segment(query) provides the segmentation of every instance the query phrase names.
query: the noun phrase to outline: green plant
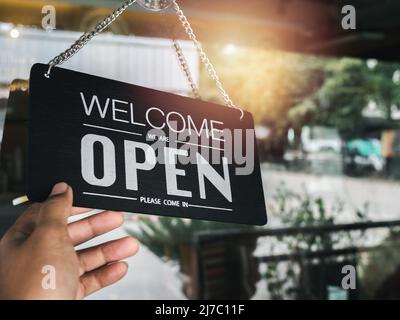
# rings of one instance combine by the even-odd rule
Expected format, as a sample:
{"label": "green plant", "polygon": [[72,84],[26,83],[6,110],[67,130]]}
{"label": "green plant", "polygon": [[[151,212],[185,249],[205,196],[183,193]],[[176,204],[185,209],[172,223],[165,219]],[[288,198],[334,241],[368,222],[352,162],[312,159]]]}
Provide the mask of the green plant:
{"label": "green plant", "polygon": [[385,116],[386,120],[391,123],[393,111],[398,109],[400,102],[400,87],[399,64],[378,62],[371,64],[367,61],[351,58],[325,60],[323,66],[324,80],[321,85],[308,96],[301,100],[289,110],[288,115],[293,124],[300,126],[306,123],[335,127],[340,130],[349,130],[353,132],[361,129],[371,121],[363,115],[363,111],[369,102],[375,102],[377,107]]}
{"label": "green plant", "polygon": [[400,298],[398,288],[395,288],[398,290],[391,290],[392,288],[388,286],[388,282],[396,282],[390,280],[393,276],[399,279],[400,267],[400,250],[398,250],[400,246],[400,227],[391,229],[377,249],[363,254],[363,257],[360,269],[360,273],[362,282],[363,294],[362,298],[371,299],[385,299],[389,298],[398,299]]}
{"label": "green plant", "polygon": [[[323,251],[328,251],[340,246],[348,246],[352,245],[363,236],[363,232],[341,232],[334,234],[304,234],[300,233],[295,235],[277,237],[271,247],[272,255],[279,243],[279,254],[283,249],[293,256],[289,263],[270,263],[265,274],[267,281],[267,287],[272,299],[294,298],[304,293],[305,287],[303,283],[303,277],[305,269],[308,265],[309,261],[297,257],[308,252]],[[341,201],[337,201],[334,205],[329,208],[321,197],[313,197],[306,190],[299,194],[289,190],[283,183],[278,189],[273,199],[270,212],[278,216],[287,227],[298,227],[332,225],[336,223],[346,211],[345,204]],[[363,221],[367,220],[368,205],[366,203],[363,208],[355,210],[355,220],[359,221]]]}

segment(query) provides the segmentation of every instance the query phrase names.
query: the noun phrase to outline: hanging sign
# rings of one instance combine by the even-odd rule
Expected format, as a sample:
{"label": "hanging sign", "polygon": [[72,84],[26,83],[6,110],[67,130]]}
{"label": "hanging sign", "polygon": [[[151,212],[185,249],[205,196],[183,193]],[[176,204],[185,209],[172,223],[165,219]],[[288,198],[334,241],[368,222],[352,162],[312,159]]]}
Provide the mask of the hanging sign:
{"label": "hanging sign", "polygon": [[266,209],[255,139],[253,118],[250,113],[245,112],[242,119],[238,110],[112,80],[60,68],[53,68],[50,77],[44,77],[49,66],[37,63],[31,70],[30,83],[30,107],[28,161],[28,196],[31,201],[44,201],[54,184],[63,181],[71,185],[74,191],[74,206],[169,216],[258,225],[263,225],[267,222]]}

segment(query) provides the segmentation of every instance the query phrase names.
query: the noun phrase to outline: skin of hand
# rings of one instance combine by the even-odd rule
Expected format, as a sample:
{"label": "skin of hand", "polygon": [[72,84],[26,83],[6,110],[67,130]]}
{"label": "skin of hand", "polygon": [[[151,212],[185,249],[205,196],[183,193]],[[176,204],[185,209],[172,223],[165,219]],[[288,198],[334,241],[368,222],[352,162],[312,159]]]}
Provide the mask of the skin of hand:
{"label": "skin of hand", "polygon": [[[138,251],[139,245],[135,238],[127,237],[104,243],[100,245],[76,251],[74,247],[100,235],[119,227],[123,224],[123,213],[107,211],[68,224],[68,216],[83,213],[91,209],[72,208],[73,194],[71,187],[64,183],[59,183],[54,186],[48,199],[43,204],[35,203],[28,208],[8,231],[0,241],[0,299],[81,299],[98,290],[119,281],[127,272],[128,265],[121,260],[133,255]],[[43,285],[43,280],[46,275],[46,266],[50,266],[55,272],[55,287],[49,288]]]}

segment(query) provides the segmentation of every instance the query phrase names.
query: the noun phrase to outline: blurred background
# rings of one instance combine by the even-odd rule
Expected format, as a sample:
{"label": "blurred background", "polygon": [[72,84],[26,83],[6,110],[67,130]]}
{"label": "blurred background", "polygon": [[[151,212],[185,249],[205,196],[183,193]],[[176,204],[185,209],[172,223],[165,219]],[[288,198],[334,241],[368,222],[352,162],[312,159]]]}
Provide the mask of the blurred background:
{"label": "blurred background", "polygon": [[[129,261],[131,270],[122,282],[93,295],[93,299],[400,299],[400,48],[400,2],[396,0],[246,0],[180,0],[181,5],[234,102],[254,114],[269,221],[267,227],[257,228],[200,221],[126,214],[124,227],[91,243],[96,243],[130,233],[142,242],[141,252]],[[0,0],[0,135],[2,139],[0,159],[0,236],[24,210],[24,206],[12,207],[11,200],[25,194],[26,132],[28,116],[28,82],[30,67],[37,62],[45,63],[72,44],[84,32],[89,31],[122,2],[117,0],[71,0],[47,1],[25,0]],[[222,103],[213,81],[209,79],[192,44],[187,38],[172,8],[161,12],[151,12],[135,4],[112,25],[63,66],[67,68],[188,96],[192,94],[173,48],[172,39],[178,39],[203,100]],[[348,291],[343,286],[343,267],[349,265],[356,269],[356,287]],[[351,3],[356,11],[356,28],[343,28],[343,7]],[[55,8],[55,30],[44,29],[42,23],[49,5]]]}

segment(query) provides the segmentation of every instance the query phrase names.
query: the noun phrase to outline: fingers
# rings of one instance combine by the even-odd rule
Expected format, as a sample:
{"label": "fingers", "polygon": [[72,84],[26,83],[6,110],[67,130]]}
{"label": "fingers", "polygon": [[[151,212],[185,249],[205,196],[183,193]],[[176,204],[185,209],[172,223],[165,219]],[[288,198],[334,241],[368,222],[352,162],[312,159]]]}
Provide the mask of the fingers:
{"label": "fingers", "polygon": [[121,279],[127,273],[128,265],[124,262],[113,262],[115,261],[126,258],[135,254],[138,250],[139,246],[137,240],[130,237],[123,238],[94,247],[82,250],[78,252],[78,256],[80,264],[80,287],[77,298],[80,299],[98,290],[114,283]]}
{"label": "fingers", "polygon": [[121,226],[124,221],[124,217],[122,213],[110,211],[106,211],[83,219],[72,223],[68,225],[68,230],[69,234],[74,246],[78,245],[87,241],[95,237],[113,230]]}
{"label": "fingers", "polygon": [[42,204],[39,212],[37,225],[45,227],[62,228],[67,227],[67,220],[71,213],[72,207],[73,197],[73,193],[71,188],[65,183],[59,183],[54,186],[50,195],[48,199]]}
{"label": "fingers", "polygon": [[78,257],[80,265],[80,276],[87,272],[94,270],[106,264],[127,258],[134,255],[138,251],[139,247],[137,240],[131,237],[127,237],[108,242],[97,246],[82,250],[78,251]]}
{"label": "fingers", "polygon": [[102,267],[96,270],[90,272],[86,274],[80,278],[80,290],[79,288],[77,299],[81,299],[90,294],[96,291],[112,284],[118,281],[126,275],[128,269],[128,265],[124,262],[117,262]]}

